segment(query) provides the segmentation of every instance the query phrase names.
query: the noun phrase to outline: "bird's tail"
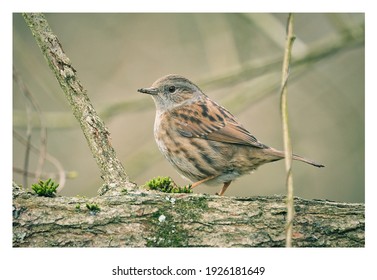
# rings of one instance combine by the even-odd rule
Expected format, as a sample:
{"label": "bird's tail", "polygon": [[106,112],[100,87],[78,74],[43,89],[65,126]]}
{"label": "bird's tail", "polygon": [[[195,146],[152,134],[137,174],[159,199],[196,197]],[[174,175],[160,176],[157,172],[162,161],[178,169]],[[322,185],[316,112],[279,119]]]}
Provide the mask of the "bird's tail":
{"label": "bird's tail", "polygon": [[314,166],[317,167],[324,167],[324,165],[322,164],[317,163],[313,161],[300,156],[295,154],[293,154],[293,159],[296,160],[301,161]]}
{"label": "bird's tail", "polygon": [[[286,157],[283,151],[277,150],[273,148],[267,147],[269,148],[264,150],[265,154],[267,154],[273,157],[274,159],[271,161],[278,160]],[[293,160],[296,160],[301,161],[316,167],[324,167],[324,165],[322,164],[317,163],[313,161],[298,155],[294,154],[293,155]]]}

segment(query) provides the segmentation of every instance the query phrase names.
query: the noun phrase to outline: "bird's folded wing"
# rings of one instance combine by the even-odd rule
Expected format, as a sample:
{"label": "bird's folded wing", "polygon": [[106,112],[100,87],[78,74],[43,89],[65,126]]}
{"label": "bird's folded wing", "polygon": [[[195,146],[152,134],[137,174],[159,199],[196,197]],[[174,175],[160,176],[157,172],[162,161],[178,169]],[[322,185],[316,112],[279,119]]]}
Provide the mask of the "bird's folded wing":
{"label": "bird's folded wing", "polygon": [[224,108],[209,100],[205,102],[203,101],[194,103],[174,110],[170,112],[170,116],[173,120],[171,129],[174,129],[182,135],[182,136],[192,138],[200,138],[220,142],[253,146],[259,148],[268,148],[261,143],[248,131],[239,123],[231,113]]}

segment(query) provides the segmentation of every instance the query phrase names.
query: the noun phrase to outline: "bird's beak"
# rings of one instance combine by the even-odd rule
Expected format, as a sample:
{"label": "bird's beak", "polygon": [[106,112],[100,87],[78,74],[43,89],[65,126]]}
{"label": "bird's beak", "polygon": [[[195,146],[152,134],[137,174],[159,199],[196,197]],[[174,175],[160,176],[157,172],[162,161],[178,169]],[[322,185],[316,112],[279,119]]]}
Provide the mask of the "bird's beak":
{"label": "bird's beak", "polygon": [[137,90],[139,92],[152,95],[157,95],[158,93],[158,88],[141,88]]}

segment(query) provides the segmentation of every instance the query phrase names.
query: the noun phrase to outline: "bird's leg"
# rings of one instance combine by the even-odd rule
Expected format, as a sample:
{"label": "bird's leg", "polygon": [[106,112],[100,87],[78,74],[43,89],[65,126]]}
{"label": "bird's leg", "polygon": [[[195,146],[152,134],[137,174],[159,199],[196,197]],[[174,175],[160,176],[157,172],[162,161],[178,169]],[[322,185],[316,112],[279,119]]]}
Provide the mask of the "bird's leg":
{"label": "bird's leg", "polygon": [[190,188],[192,189],[205,182],[214,178],[215,176],[216,178],[215,174],[214,176],[211,176],[202,180],[196,182],[192,184]]}
{"label": "bird's leg", "polygon": [[220,196],[222,196],[225,192],[231,183],[233,181],[228,181],[230,182],[225,182],[221,190],[220,189],[220,193],[217,194]]}

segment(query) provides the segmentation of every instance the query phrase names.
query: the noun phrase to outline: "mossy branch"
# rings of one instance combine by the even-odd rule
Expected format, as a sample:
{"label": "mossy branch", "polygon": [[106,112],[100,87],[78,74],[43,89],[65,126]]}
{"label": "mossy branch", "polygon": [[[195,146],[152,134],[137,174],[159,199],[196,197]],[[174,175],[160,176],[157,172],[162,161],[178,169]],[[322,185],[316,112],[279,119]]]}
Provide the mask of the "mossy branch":
{"label": "mossy branch", "polygon": [[[124,169],[117,157],[109,139],[110,134],[105,125],[96,112],[90,101],[85,89],[79,80],[75,69],[72,65],[70,60],[63,50],[58,38],[51,29],[44,15],[39,13],[24,13],[23,16],[39,46],[50,67],[58,81],[72,109],[74,115],[78,121],[85,136],[92,154],[95,159],[100,170],[101,176],[105,183],[107,189],[111,186],[125,185],[131,187]],[[106,192],[102,188],[101,193]]]}
{"label": "mossy branch", "polygon": [[[153,191],[142,191],[102,196],[92,198],[76,197],[41,197],[25,191],[14,184],[13,189],[13,247],[193,247],[283,247],[285,243],[284,227],[286,219],[286,212],[285,196],[255,197],[221,197],[213,195],[174,193],[164,193]],[[300,198],[295,198],[296,215],[292,242],[295,247],[363,247],[365,243],[365,225],[364,204],[333,202],[322,200],[307,200]]]}

